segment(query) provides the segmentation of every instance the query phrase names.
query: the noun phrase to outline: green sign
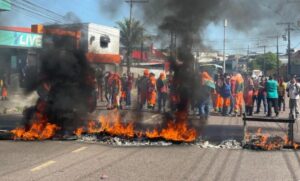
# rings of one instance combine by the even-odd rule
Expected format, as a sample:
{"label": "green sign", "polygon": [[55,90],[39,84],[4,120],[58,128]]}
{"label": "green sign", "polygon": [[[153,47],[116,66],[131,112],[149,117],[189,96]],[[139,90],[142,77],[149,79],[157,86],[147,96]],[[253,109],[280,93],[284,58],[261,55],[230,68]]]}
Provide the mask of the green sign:
{"label": "green sign", "polygon": [[7,11],[11,10],[11,5],[10,0],[0,0],[0,11],[4,11],[2,10]]}
{"label": "green sign", "polygon": [[12,31],[0,30],[0,46],[22,47],[31,48],[41,48],[42,46],[42,35],[38,34],[29,33],[19,32]]}

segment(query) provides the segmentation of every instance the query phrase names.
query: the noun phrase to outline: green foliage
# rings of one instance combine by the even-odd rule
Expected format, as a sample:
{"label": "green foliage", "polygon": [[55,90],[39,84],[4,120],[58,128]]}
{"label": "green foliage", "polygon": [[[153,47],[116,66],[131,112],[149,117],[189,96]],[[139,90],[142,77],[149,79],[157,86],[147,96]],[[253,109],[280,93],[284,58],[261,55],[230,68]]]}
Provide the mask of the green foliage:
{"label": "green foliage", "polygon": [[120,30],[120,41],[123,46],[125,46],[129,54],[132,50],[132,47],[139,45],[143,39],[143,34],[144,28],[140,22],[140,21],[133,19],[132,18],[131,25],[130,24],[130,20],[127,18],[123,19],[125,20],[119,21],[118,20],[117,25]]}
{"label": "green foliage", "polygon": [[[277,64],[277,59],[276,54],[270,52],[262,55],[258,55],[253,61],[249,62],[249,64],[248,65],[251,70],[258,69],[263,71],[264,67],[264,63],[265,64],[265,68],[266,72],[276,72]],[[281,62],[279,62],[279,66],[281,66]]]}

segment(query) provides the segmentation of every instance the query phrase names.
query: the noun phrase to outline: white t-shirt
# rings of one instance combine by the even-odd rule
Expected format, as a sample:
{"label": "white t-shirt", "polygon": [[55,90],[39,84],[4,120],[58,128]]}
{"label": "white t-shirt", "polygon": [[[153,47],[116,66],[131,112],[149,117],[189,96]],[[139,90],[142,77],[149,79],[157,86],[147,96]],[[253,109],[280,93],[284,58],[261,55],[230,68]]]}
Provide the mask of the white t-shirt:
{"label": "white t-shirt", "polygon": [[293,84],[289,83],[287,87],[288,91],[289,98],[292,99],[298,99],[300,98],[299,93],[300,95],[300,85],[299,83],[295,83]]}

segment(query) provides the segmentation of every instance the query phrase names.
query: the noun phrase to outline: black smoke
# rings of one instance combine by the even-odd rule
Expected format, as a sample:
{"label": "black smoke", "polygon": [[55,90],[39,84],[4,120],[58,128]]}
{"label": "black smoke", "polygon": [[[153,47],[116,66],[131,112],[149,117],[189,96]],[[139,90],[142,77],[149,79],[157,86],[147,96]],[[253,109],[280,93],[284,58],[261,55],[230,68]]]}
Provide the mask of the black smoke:
{"label": "black smoke", "polygon": [[122,0],[101,0],[99,5],[100,9],[100,12],[104,15],[105,15],[110,18],[115,18],[122,7],[122,4],[125,2]]}
{"label": "black smoke", "polygon": [[34,120],[35,113],[40,113],[44,115],[48,118],[50,123],[56,124],[63,129],[61,131],[71,131],[81,125],[88,112],[92,112],[95,108],[96,104],[95,100],[95,82],[94,84],[95,75],[93,70],[86,59],[84,52],[77,50],[66,50],[54,48],[52,49],[45,49],[41,52],[40,59],[40,65],[38,68],[38,72],[36,72],[27,77],[26,88],[27,92],[37,91],[39,98],[35,106],[25,110],[25,120],[28,125],[33,118]]}

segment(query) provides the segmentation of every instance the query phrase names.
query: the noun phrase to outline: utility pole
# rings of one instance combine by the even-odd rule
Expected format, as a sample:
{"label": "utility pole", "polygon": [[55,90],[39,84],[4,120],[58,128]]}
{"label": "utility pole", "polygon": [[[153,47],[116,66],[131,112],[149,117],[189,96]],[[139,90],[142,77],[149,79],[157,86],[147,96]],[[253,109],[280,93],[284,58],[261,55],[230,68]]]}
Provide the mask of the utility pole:
{"label": "utility pole", "polygon": [[226,59],[225,61],[226,57],[225,53],[226,43],[226,31],[227,23],[227,19],[225,19],[224,22],[224,34],[223,49],[223,73],[227,72],[226,71]]}
{"label": "utility pole", "polygon": [[270,36],[267,38],[276,38],[276,62],[277,72],[276,70],[277,74],[277,78],[281,77],[280,76],[279,65],[280,62],[279,57],[279,35],[275,35],[277,36]]}
{"label": "utility pole", "polygon": [[144,37],[144,30],[142,30],[141,34],[142,32],[141,37],[142,37],[141,46],[141,51],[140,49],[141,53],[141,61],[143,61],[143,55],[144,43],[144,39],[143,41]]}
{"label": "utility pole", "polygon": [[279,64],[279,36],[278,35],[276,36],[277,42],[277,54],[276,52],[277,56],[276,55],[277,58],[277,78],[280,78]]}
{"label": "utility pole", "polygon": [[263,65],[263,70],[265,77],[266,75],[266,61],[265,60],[266,56],[265,58],[266,50],[266,45],[263,46],[264,50],[264,54]]}
{"label": "utility pole", "polygon": [[263,48],[264,49],[263,58],[263,75],[266,76],[266,63],[265,59],[266,49],[266,45],[261,45],[263,46],[258,46],[258,48]]}
{"label": "utility pole", "polygon": [[291,25],[295,24],[291,22],[285,22],[283,23],[277,23],[277,25],[283,25],[287,26],[288,36],[288,49],[287,47],[288,54],[288,58],[287,73],[287,77],[289,77],[291,69],[291,34],[290,32],[295,29],[291,28]]}
{"label": "utility pole", "polygon": [[129,44],[127,52],[127,73],[129,76],[130,72],[130,55],[132,50],[132,46],[131,42],[132,38],[131,31],[132,20],[132,16],[133,4],[136,3],[148,3],[148,1],[144,0],[145,1],[139,0],[128,0],[124,2],[129,3],[130,8],[129,23]]}
{"label": "utility pole", "polygon": [[176,57],[176,49],[177,45],[175,44],[177,44],[177,40],[175,39],[177,39],[176,32],[175,32],[171,30],[170,34],[171,33],[170,51],[170,54],[175,57]]}

